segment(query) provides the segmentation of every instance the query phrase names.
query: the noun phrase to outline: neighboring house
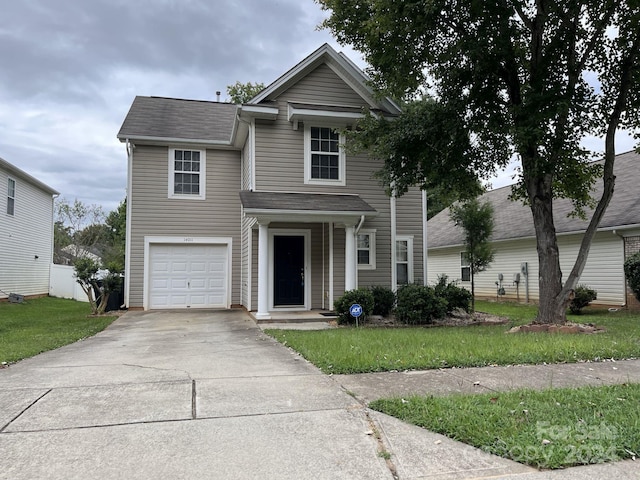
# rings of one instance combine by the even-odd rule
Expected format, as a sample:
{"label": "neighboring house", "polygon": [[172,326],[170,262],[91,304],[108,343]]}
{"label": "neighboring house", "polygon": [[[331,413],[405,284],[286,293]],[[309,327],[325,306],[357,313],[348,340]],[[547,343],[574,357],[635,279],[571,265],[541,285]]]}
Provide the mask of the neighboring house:
{"label": "neighboring house", "polygon": [[382,161],[345,152],[341,129],[352,127],[367,109],[386,116],[398,115],[400,109],[390,100],[375,96],[364,74],[348,59],[325,44],[243,105],[152,97],[136,97],[117,137],[127,145],[128,165],[126,284],[125,303],[131,308],[157,309],[174,308],[225,308],[241,305],[261,319],[269,319],[274,312],[333,308],[333,302],[347,290],[360,286],[381,285],[392,287],[405,282],[424,282],[423,233],[426,208],[421,190],[415,188],[400,198],[389,198],[373,174],[383,166]]}
{"label": "neighboring house", "polygon": [[[593,240],[587,262],[578,283],[587,285],[596,290],[598,295],[597,303],[615,306],[622,306],[636,303],[632,293],[627,291],[623,268],[624,259],[640,250],[640,157],[636,152],[627,152],[616,156],[615,167],[616,182],[614,195]],[[530,209],[521,202],[509,200],[511,186],[486,192],[479,200],[493,204],[495,225],[492,241],[496,254],[490,267],[476,276],[476,295],[482,297],[496,297],[500,273],[503,277],[501,285],[504,289],[504,298],[537,301],[539,292],[538,277],[545,272],[539,272],[533,221]],[[460,280],[462,286],[470,287],[469,269],[462,255],[464,250],[462,229],[453,224],[446,209],[428,221],[428,282],[435,282],[438,275],[445,274],[452,280]],[[576,258],[587,222],[567,216],[572,210],[571,202],[563,199],[554,201],[554,218],[558,239],[561,267],[564,275],[568,276]],[[602,187],[600,182],[595,186],[594,198],[600,198]],[[514,281],[519,273],[519,284]]]}
{"label": "neighboring house", "polygon": [[0,299],[7,298],[9,292],[24,295],[46,295],[49,291],[50,269],[53,256],[53,229],[54,199],[58,192],[1,158],[0,159]]}
{"label": "neighboring house", "polygon": [[58,261],[56,263],[63,265],[73,265],[76,259],[84,258],[88,258],[99,264],[102,264],[102,258],[95,249],[91,251],[86,247],[75,244],[71,244],[60,249]]}

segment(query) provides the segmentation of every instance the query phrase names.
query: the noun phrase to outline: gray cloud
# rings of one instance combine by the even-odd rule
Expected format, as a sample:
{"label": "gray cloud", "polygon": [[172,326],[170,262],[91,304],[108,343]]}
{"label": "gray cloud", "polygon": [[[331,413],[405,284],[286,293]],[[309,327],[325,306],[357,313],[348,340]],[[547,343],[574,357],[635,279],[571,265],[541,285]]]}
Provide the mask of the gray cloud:
{"label": "gray cloud", "polygon": [[324,42],[329,42],[339,49],[327,32],[315,31],[323,13],[313,0],[207,0],[25,0],[18,2],[3,2],[0,40],[0,156],[60,191],[64,197],[102,205],[109,211],[125,196],[126,176],[126,154],[114,137],[135,95],[155,95],[214,100],[216,90],[223,91],[236,80],[269,83]]}

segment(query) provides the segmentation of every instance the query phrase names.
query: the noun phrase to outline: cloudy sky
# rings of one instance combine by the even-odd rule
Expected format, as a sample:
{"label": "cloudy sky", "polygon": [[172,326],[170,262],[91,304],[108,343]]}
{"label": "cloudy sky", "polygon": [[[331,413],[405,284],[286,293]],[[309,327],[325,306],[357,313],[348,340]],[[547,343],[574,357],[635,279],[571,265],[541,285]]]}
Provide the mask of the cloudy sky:
{"label": "cloudy sky", "polygon": [[[150,95],[207,100],[215,100],[218,89],[226,99],[226,86],[236,82],[261,82],[268,84],[326,41],[361,66],[363,62],[356,52],[338,45],[328,32],[316,29],[325,14],[312,0],[1,0],[2,10],[0,25],[0,156],[54,188],[70,201],[76,198],[86,203],[102,205],[106,211],[112,210],[126,195],[126,154],[116,135],[135,95]],[[617,151],[631,150],[633,144],[626,136]],[[508,171],[493,186],[504,184],[510,176]]]}

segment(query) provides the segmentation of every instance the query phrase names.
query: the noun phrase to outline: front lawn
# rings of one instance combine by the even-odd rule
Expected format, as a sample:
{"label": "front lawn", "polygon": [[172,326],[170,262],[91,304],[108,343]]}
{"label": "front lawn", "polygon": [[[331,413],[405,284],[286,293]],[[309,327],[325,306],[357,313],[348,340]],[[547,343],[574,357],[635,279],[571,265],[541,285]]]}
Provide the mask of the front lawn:
{"label": "front lawn", "polygon": [[514,325],[530,322],[536,315],[536,307],[513,304],[502,304],[478,301],[475,310],[508,317],[513,321],[508,325],[497,326],[382,328],[342,328],[316,331],[266,330],[268,334],[297,351],[326,373],[343,374],[412,369],[431,369],[445,367],[472,367],[494,365],[554,363],[609,359],[640,358],[640,315],[624,311],[610,312],[606,310],[585,310],[583,315],[569,316],[571,321],[582,323],[593,323],[605,328],[607,332],[590,335],[534,333],[506,334],[507,330]]}
{"label": "front lawn", "polygon": [[636,407],[640,401],[640,385],[599,386],[573,389],[551,389],[542,391],[524,390],[477,395],[454,395],[446,397],[414,397],[376,400],[370,404],[371,408],[479,448],[487,452],[540,468],[560,468],[583,464],[601,463],[636,457],[640,451],[640,410]]}
{"label": "front lawn", "polygon": [[91,312],[89,304],[78,301],[47,297],[27,300],[24,304],[0,303],[0,362],[11,363],[50,350],[55,349],[93,335],[101,331],[114,321],[116,317],[111,316],[97,317],[88,317]]}

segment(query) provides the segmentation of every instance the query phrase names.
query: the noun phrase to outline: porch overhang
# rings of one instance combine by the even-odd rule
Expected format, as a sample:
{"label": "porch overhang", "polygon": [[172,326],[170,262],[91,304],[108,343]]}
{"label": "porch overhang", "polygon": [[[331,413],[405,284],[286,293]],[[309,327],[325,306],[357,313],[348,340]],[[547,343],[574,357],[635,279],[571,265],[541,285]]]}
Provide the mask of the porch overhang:
{"label": "porch overhang", "polygon": [[330,222],[352,226],[357,224],[363,217],[370,218],[377,216],[378,212],[371,206],[357,195],[351,194],[294,193],[286,192],[268,192],[240,191],[240,197],[245,216],[257,219],[258,223],[286,222],[303,223],[325,223]]}

